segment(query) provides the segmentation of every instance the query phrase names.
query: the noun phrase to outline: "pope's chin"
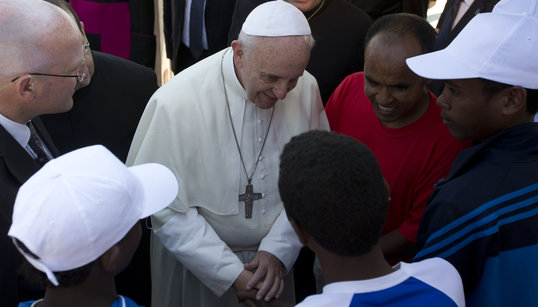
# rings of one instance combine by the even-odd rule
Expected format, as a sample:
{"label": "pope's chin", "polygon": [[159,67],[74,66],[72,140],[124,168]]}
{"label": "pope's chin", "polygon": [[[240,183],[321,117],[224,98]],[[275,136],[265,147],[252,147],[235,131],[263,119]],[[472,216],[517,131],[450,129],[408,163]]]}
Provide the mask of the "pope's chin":
{"label": "pope's chin", "polygon": [[277,103],[278,99],[279,98],[272,98],[268,96],[263,93],[261,93],[253,100],[256,106],[261,109],[269,109],[271,108]]}

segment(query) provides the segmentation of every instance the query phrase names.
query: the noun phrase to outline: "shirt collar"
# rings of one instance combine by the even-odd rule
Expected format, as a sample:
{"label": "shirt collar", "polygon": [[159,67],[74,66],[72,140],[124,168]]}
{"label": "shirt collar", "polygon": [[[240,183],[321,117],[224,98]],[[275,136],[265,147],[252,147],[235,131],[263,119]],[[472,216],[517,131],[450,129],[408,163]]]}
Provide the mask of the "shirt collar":
{"label": "shirt collar", "polygon": [[226,55],[225,53],[223,60],[224,61],[223,65],[225,80],[227,84],[235,94],[245,100],[248,100],[246,91],[241,84],[235,72],[234,64],[233,59],[233,50],[230,46],[229,49],[225,51]]}
{"label": "shirt collar", "polygon": [[30,138],[30,131],[28,126],[13,121],[4,116],[5,115],[0,114],[0,124],[23,148],[27,146]]}

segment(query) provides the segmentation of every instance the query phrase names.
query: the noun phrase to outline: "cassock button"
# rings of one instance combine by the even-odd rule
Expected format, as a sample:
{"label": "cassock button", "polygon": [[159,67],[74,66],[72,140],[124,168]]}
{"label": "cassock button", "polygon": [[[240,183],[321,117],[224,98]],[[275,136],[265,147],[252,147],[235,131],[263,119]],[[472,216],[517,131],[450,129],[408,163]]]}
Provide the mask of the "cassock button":
{"label": "cassock button", "polygon": [[262,198],[263,200],[266,196],[266,193],[262,193]]}
{"label": "cassock button", "polygon": [[259,161],[262,161],[263,160],[263,156],[260,156],[259,159]]}
{"label": "cassock button", "polygon": [[263,138],[261,137],[258,138],[258,143],[261,143],[263,140]]}
{"label": "cassock button", "polygon": [[263,120],[259,119],[257,122],[258,124],[262,124]]}
{"label": "cassock button", "polygon": [[266,174],[262,174],[260,177],[261,180],[262,178],[262,180],[266,178],[268,176]]}
{"label": "cassock button", "polygon": [[266,212],[266,210],[264,207],[261,211],[261,213],[263,216]]}

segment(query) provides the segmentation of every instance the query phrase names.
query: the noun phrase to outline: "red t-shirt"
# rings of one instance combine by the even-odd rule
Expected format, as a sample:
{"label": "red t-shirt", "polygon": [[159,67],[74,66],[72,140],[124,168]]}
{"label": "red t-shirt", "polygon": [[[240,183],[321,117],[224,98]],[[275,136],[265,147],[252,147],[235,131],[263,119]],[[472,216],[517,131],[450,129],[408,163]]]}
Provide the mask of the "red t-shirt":
{"label": "red t-shirt", "polygon": [[382,172],[390,187],[390,197],[388,214],[383,234],[396,229],[409,241],[415,242],[420,220],[429,196],[434,188],[434,184],[448,175],[449,170],[457,154],[469,144],[453,139],[448,129],[443,125],[440,115],[441,109],[435,103],[436,97],[430,92],[430,105],[425,114],[413,123],[401,128],[390,128],[383,126],[378,119],[370,102],[364,93],[364,74],[360,72],[346,77],[330,97],[325,109],[332,130],[352,137],[368,146],[376,157]]}

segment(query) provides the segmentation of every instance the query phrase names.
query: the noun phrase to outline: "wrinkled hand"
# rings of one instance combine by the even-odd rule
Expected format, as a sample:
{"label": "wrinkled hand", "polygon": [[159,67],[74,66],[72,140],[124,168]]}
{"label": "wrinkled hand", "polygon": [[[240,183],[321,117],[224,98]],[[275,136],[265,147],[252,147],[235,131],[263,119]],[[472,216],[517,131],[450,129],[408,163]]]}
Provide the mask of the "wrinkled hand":
{"label": "wrinkled hand", "polygon": [[261,283],[262,283],[256,294],[256,300],[260,301],[263,299],[267,302],[274,298],[279,298],[284,288],[284,266],[277,257],[270,253],[265,251],[258,251],[250,263],[244,264],[245,271],[246,270],[255,272],[246,285],[246,291],[251,290]]}
{"label": "wrinkled hand", "polygon": [[247,285],[248,281],[252,278],[254,274],[248,270],[244,270],[238,277],[234,282],[232,286],[235,289],[237,297],[239,303],[243,303],[246,306],[251,307],[255,307],[257,289],[247,290]]}

